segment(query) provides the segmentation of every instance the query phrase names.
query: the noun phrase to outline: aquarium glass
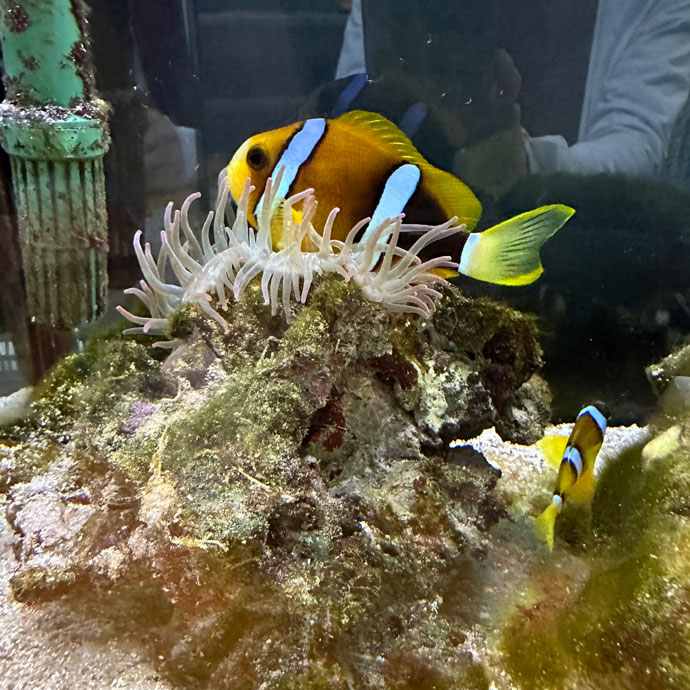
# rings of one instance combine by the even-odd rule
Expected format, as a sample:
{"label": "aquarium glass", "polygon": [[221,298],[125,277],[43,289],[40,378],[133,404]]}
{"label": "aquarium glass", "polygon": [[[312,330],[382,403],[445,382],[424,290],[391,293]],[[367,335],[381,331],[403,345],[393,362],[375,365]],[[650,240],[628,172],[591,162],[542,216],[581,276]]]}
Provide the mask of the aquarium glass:
{"label": "aquarium glass", "polygon": [[[11,648],[47,647],[74,687],[171,688],[690,688],[687,538],[687,420],[690,407],[690,329],[690,0],[22,0],[0,3],[4,91],[0,125],[0,468],[2,594],[38,609],[33,623],[11,611],[11,632],[0,631],[0,687],[68,687],[41,662],[23,686]],[[232,287],[168,287],[206,262],[200,231],[209,210],[218,212],[210,237],[231,251],[221,218],[232,225],[246,172],[259,188],[248,200],[249,225],[259,223],[264,182],[284,164],[285,180],[274,200],[266,193],[268,254],[289,244],[280,227],[298,227],[309,204],[280,201],[311,186],[318,236],[333,205],[349,225],[374,214],[356,237],[370,240],[377,222],[402,212],[418,229],[395,236],[390,271],[425,230],[458,215],[474,235],[442,233],[409,266],[447,254],[461,269],[443,274],[459,291],[440,322],[428,327],[441,283],[374,283],[387,258],[373,250],[357,281],[341,259],[346,233],[335,220],[331,253],[307,279],[293,267],[322,241],[307,234],[296,242],[297,259],[247,274]],[[481,460],[490,451],[465,443],[488,428],[540,457],[534,446],[546,424],[573,424],[587,405],[598,405],[610,426],[668,435],[645,455],[637,435],[626,467],[612,464],[583,491],[585,507],[559,514],[552,553],[534,535],[532,521],[549,505],[557,472],[540,459],[539,474]],[[579,481],[598,453],[591,432],[566,469]],[[251,455],[264,442],[266,458],[292,454],[304,463],[272,474]],[[155,265],[175,222],[186,264]],[[487,238],[500,224],[526,213],[505,254]],[[381,312],[353,317],[344,292],[356,284]],[[113,640],[118,658],[80,687],[73,679],[105,653]],[[47,639],[64,621],[94,629],[94,641],[80,631],[61,646]],[[328,378],[354,351],[371,376]],[[258,505],[281,496],[267,513],[227,488],[225,481],[251,485]],[[372,402],[380,386],[397,402],[395,423]],[[59,506],[46,500],[42,527],[36,496],[62,486]],[[58,603],[84,586],[85,603],[65,611]],[[415,559],[436,578],[433,586],[410,575]],[[375,431],[387,439],[360,457],[358,447]],[[127,549],[113,535],[112,511],[120,511]],[[205,392],[225,379],[236,381],[211,400]],[[519,259],[540,231],[536,259]],[[337,334],[327,356],[317,343],[328,332]],[[243,609],[224,589],[232,585],[250,603]],[[61,457],[70,479],[47,472]],[[651,459],[658,456],[670,463],[671,482]],[[413,392],[441,370],[437,388]],[[200,197],[176,220],[175,212],[197,191]],[[169,412],[178,395],[190,414]],[[333,295],[317,288],[333,278]],[[152,532],[167,529],[166,546]],[[330,589],[334,577],[350,590]]]}

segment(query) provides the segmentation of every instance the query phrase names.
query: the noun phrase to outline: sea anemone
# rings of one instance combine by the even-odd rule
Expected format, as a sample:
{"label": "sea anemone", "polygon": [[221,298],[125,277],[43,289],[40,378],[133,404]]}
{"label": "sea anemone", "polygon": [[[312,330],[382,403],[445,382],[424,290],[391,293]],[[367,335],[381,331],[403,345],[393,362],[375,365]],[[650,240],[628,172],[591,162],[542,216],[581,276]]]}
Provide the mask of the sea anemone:
{"label": "sea anemone", "polygon": [[[229,324],[212,304],[215,296],[220,310],[227,311],[229,293],[238,302],[249,283],[260,275],[264,301],[275,315],[281,306],[286,319],[290,320],[292,299],[305,304],[315,275],[333,272],[359,285],[365,297],[391,310],[429,317],[442,294],[437,289],[447,282],[434,271],[441,268],[457,269],[457,264],[447,255],[423,261],[418,254],[429,244],[463,231],[454,218],[439,226],[407,226],[402,223],[403,216],[386,219],[365,238],[358,241],[357,237],[370,219],[364,219],[354,226],[344,241],[331,240],[331,231],[339,209],[333,208],[320,234],[312,224],[317,205],[313,189],[305,190],[284,200],[276,197],[282,174],[282,168],[274,180],[269,177],[264,192],[264,202],[255,229],[248,224],[248,203],[253,187],[248,179],[238,203],[237,213],[231,226],[225,226],[229,191],[223,174],[219,180],[219,192],[215,210],[208,213],[198,239],[190,227],[188,215],[191,204],[200,194],[191,194],[173,215],[171,202],[166,208],[161,250],[156,261],[148,243],[141,247],[141,230],[135,234],[133,244],[144,277],[138,285],[124,292],[138,297],[148,309],[150,316],[136,316],[118,305],[117,310],[138,327],[126,329],[125,333],[165,334],[169,316],[183,304],[195,302],[225,329]],[[409,249],[398,247],[401,232],[415,232],[421,235]],[[177,283],[165,282],[168,267],[177,279]],[[302,215],[293,213],[293,206],[302,201]],[[175,343],[161,342],[156,345],[172,347]]]}

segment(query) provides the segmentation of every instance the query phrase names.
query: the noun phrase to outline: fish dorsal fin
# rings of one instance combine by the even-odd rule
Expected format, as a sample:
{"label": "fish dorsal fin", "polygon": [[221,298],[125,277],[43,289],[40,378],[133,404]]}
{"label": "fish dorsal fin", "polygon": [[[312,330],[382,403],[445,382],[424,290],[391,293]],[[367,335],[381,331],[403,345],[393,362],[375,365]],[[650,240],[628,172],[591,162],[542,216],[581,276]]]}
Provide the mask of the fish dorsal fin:
{"label": "fish dorsal fin", "polygon": [[341,122],[356,127],[363,132],[367,132],[386,145],[406,162],[418,164],[428,164],[422,155],[403,132],[392,122],[383,116],[377,113],[359,110],[346,112],[336,119]]}
{"label": "fish dorsal fin", "polygon": [[566,447],[568,440],[568,436],[553,435],[549,435],[543,437],[537,444],[537,446],[545,458],[548,464],[556,468],[560,466]]}
{"label": "fish dorsal fin", "polygon": [[457,223],[465,225],[468,231],[472,230],[480,218],[482,209],[481,204],[471,189],[455,176],[426,162],[422,168],[426,188],[437,201],[449,219],[454,216],[458,218]]}
{"label": "fish dorsal fin", "polygon": [[422,172],[425,188],[436,199],[448,218],[457,216],[459,224],[464,223],[470,231],[476,224],[481,214],[481,204],[470,188],[455,176],[434,166],[427,161],[401,129],[379,113],[357,110],[348,112],[337,118],[339,122],[355,127],[362,132],[368,133],[384,145],[404,162],[418,165]]}

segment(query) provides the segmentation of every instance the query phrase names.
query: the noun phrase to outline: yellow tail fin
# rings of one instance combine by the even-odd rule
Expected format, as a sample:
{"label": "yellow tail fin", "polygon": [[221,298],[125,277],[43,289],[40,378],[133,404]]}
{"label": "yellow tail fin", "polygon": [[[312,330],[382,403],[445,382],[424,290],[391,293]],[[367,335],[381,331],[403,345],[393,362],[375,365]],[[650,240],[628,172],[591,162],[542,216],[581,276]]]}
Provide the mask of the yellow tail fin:
{"label": "yellow tail fin", "polygon": [[558,204],[541,207],[514,217],[480,233],[470,233],[461,255],[459,272],[474,279],[504,285],[526,285],[535,281],[543,272],[539,251],[544,242],[556,232],[573,215],[574,210],[567,206]]}
{"label": "yellow tail fin", "polygon": [[555,522],[562,505],[562,499],[558,496],[554,496],[552,502],[535,521],[535,528],[537,535],[547,544],[549,551],[553,550]]}

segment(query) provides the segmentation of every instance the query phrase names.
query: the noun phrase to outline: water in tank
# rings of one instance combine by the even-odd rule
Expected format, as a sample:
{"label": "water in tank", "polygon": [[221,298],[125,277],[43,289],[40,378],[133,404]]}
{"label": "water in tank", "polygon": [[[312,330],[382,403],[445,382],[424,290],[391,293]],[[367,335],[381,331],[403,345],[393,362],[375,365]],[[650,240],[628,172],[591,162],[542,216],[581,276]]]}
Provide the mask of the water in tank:
{"label": "water in tank", "polygon": [[0,4],[3,87],[0,134],[0,688],[445,690],[536,690],[552,688],[684,689],[690,686],[690,510],[690,0],[157,0],[19,0]]}

